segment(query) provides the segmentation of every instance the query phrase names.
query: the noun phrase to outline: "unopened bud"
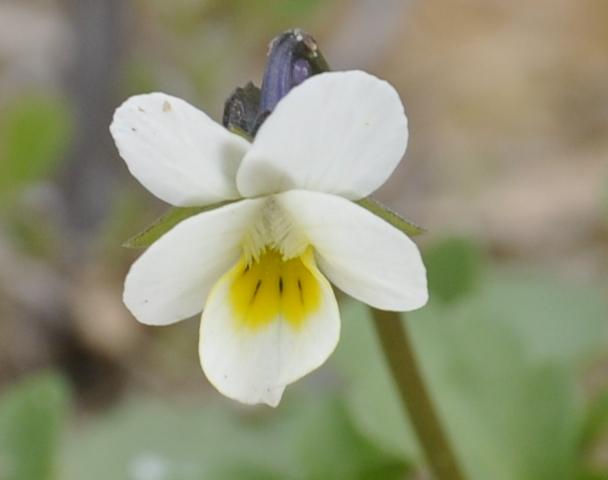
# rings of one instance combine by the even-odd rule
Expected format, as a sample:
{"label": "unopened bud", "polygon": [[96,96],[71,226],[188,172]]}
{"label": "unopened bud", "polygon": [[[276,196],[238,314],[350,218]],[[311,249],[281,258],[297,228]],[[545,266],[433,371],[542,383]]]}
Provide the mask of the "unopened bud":
{"label": "unopened bud", "polygon": [[299,29],[293,29],[279,35],[271,43],[261,91],[260,116],[266,116],[273,111],[279,101],[294,87],[316,74],[330,70],[312,36]]}
{"label": "unopened bud", "polygon": [[264,121],[272,112],[280,100],[294,87],[300,84],[312,76],[330,70],[315,41],[310,35],[300,29],[295,29],[282,33],[271,42],[261,90],[250,82],[244,87],[237,88],[225,103],[223,125],[227,128],[250,138],[254,137],[256,132]]}

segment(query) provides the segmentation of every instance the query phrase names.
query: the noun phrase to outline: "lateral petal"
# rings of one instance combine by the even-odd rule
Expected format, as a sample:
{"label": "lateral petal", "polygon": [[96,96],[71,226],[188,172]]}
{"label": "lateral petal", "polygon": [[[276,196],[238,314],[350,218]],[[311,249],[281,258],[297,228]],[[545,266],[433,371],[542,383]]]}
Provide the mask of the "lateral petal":
{"label": "lateral petal", "polygon": [[420,253],[415,243],[406,235],[367,210],[341,197],[318,192],[291,191],[276,196],[277,202],[287,211],[314,248],[320,269],[335,285],[348,294],[374,307],[386,310],[405,311],[417,309],[425,305],[428,299],[426,272]]}
{"label": "lateral petal", "polygon": [[263,204],[263,200],[243,200],[214,210],[201,213],[188,218],[177,225],[149,247],[133,264],[126,278],[123,296],[124,302],[131,312],[141,323],[153,325],[167,325],[191,316],[201,311],[207,296],[212,287],[227,269],[237,261],[241,252],[241,242],[253,219]]}

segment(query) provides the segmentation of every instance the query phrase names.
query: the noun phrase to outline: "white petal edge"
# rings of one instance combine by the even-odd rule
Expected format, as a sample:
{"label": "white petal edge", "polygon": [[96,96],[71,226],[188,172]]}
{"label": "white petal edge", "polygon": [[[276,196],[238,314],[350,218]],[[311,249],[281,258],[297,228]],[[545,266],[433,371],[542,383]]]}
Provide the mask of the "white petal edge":
{"label": "white petal edge", "polygon": [[334,350],[339,340],[340,328],[339,310],[331,285],[319,271],[312,260],[307,266],[319,283],[322,297],[320,309],[309,316],[300,327],[295,328],[280,317],[273,320],[270,324],[255,330],[240,326],[234,317],[229,300],[229,288],[235,271],[231,270],[223,276],[211,293],[202,315],[199,351],[202,367],[207,377],[217,390],[226,396],[246,404],[257,404],[262,403],[275,407],[279,404],[285,387],[322,365]]}
{"label": "white petal edge", "polygon": [[343,198],[325,193],[301,191],[291,191],[276,196],[277,201],[290,215],[303,234],[314,247],[320,269],[336,286],[351,296],[376,308],[395,311],[410,311],[424,306],[428,300],[426,271],[418,248],[410,238],[386,222],[365,209]]}
{"label": "white petal edge", "polygon": [[116,110],[110,130],[121,156],[125,161],[131,173],[153,194],[166,202],[178,206],[200,206],[228,199],[239,198],[235,180],[237,169],[250,144],[242,138],[230,132],[212,120],[204,113],[181,99],[161,93],[151,93],[130,97]]}
{"label": "white petal edge", "polygon": [[296,189],[322,191],[353,199],[365,197],[381,186],[392,173],[400,161],[406,149],[408,137],[407,121],[399,95],[390,84],[362,71],[323,73],[308,79],[283,98],[261,127],[251,148],[245,156],[237,173],[237,186],[243,196],[250,197]]}
{"label": "white petal edge", "polygon": [[123,295],[123,302],[139,322],[150,325],[167,325],[192,316],[200,312],[212,287],[224,273],[241,255],[241,241],[263,204],[263,200],[244,200],[193,216],[181,222],[150,246],[133,264],[126,278]]}

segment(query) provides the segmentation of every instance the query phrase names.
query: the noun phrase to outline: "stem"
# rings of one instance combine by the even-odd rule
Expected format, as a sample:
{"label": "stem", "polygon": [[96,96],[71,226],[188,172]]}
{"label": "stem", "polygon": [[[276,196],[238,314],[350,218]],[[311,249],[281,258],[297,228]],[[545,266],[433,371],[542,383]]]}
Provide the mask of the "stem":
{"label": "stem", "polygon": [[432,470],[437,480],[465,480],[440,421],[439,417],[425,384],[414,353],[406,327],[399,313],[372,309],[374,324],[393,378],[397,385],[403,406],[412,423],[419,441]]}

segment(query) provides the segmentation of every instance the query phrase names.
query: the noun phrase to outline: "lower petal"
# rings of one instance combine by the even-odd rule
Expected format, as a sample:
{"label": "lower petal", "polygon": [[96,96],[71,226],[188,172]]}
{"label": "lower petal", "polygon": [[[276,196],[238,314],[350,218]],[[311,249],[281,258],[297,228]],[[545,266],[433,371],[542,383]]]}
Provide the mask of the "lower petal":
{"label": "lower petal", "polygon": [[284,262],[277,252],[268,251],[261,256],[258,262],[246,263],[244,259],[239,262],[219,280],[209,297],[202,316],[199,352],[203,369],[211,383],[224,395],[248,404],[265,403],[275,407],[279,402],[285,387],[323,364],[333,351],[339,339],[340,324],[338,306],[330,284],[316,267],[310,247],[302,256]]}

